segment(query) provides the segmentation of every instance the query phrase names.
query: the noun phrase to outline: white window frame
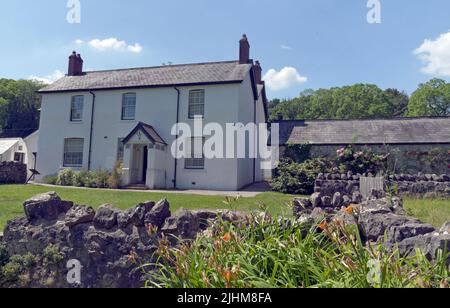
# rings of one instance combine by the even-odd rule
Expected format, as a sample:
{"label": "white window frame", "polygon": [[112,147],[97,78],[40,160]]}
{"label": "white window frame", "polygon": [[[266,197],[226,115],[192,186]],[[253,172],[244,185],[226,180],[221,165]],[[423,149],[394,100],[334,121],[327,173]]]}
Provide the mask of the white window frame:
{"label": "white window frame", "polygon": [[[135,120],[136,114],[137,97],[136,93],[124,93],[122,97],[122,105],[121,116],[121,120],[128,121],[130,121]],[[130,113],[129,110],[133,110]]]}
{"label": "white window frame", "polygon": [[189,93],[188,119],[193,119],[197,116],[203,117],[204,119],[205,113],[205,90],[203,89],[198,89],[194,90],[190,90]]}
{"label": "white window frame", "polygon": [[[63,167],[75,167],[75,168],[84,166],[83,165],[84,155],[84,138],[65,138],[64,140],[63,159]],[[71,144],[68,144],[72,141],[73,141],[79,142],[80,143],[75,145]]]}
{"label": "white window frame", "polygon": [[117,149],[117,162],[123,162],[124,157],[125,143],[124,145],[123,140],[126,138],[118,138]]}
{"label": "white window frame", "polygon": [[78,95],[76,96],[72,96],[71,101],[70,120],[72,122],[82,122],[83,118],[84,106],[84,96],[82,95]]}
{"label": "white window frame", "polygon": [[[203,137],[193,137],[188,139],[186,143],[186,156],[184,160],[185,164],[185,169],[188,170],[204,170],[205,168],[205,159],[204,150],[205,138]],[[196,140],[199,140],[197,139],[201,139],[202,143],[201,150],[201,154],[196,155],[195,150],[196,150],[195,145]]]}

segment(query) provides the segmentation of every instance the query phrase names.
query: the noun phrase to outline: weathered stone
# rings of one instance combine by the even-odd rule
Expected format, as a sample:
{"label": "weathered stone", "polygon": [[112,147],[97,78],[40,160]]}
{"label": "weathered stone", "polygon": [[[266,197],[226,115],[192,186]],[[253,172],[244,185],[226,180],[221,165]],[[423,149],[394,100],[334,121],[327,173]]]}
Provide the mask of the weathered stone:
{"label": "weathered stone", "polygon": [[313,207],[312,203],[310,199],[300,199],[296,198],[298,199],[294,199],[293,206],[294,217],[299,217],[301,213],[312,208]]}
{"label": "weathered stone", "polygon": [[146,224],[150,224],[159,228],[163,226],[166,219],[171,216],[170,207],[168,201],[164,199],[164,200],[159,201],[145,216],[145,220],[144,220]]}
{"label": "weathered stone", "polygon": [[313,193],[315,194],[311,195],[310,199],[313,207],[316,208],[321,206],[321,202],[322,194],[320,193]]}
{"label": "weathered stone", "polygon": [[351,196],[345,195],[342,198],[342,206],[348,207],[346,206],[348,206],[352,203],[352,199],[349,197]]}
{"label": "weathered stone", "polygon": [[94,224],[96,228],[99,228],[108,230],[113,228],[118,225],[118,221],[117,219],[120,212],[121,211],[115,208],[111,205],[102,205],[98,210],[94,218]]}
{"label": "weathered stone", "polygon": [[331,207],[332,205],[332,198],[329,196],[325,196],[321,198],[321,206],[327,208],[327,207]]}
{"label": "weathered stone", "polygon": [[[421,235],[414,237],[408,238],[404,240],[397,244],[399,251],[402,256],[414,256],[418,248],[423,253],[428,260],[432,261],[436,260],[438,255],[438,251],[450,251],[450,234],[430,233],[431,234]],[[450,265],[450,254],[447,260],[447,265]]]}
{"label": "weathered stone", "polygon": [[435,231],[435,227],[434,229],[433,226],[416,222],[409,223],[404,223],[406,224],[392,226],[389,230],[387,234],[387,243],[393,245],[402,241],[408,238],[414,237],[422,235],[428,234]]}
{"label": "weathered stone", "polygon": [[408,223],[417,222],[416,221],[404,216],[397,215],[393,213],[387,213],[385,214],[367,211],[361,213],[359,217],[359,224],[361,231],[363,235],[368,241],[373,242],[381,242],[385,235],[386,231],[395,226],[403,225]]}
{"label": "weathered stone", "polygon": [[363,198],[362,194],[358,191],[354,191],[356,192],[353,192],[352,198],[352,202],[356,204],[358,204],[362,202]]}
{"label": "weathered stone", "polygon": [[449,221],[445,223],[441,228],[439,232],[446,235],[450,234],[450,221]]}
{"label": "weathered stone", "polygon": [[191,212],[184,209],[180,209],[171,217],[167,218],[161,230],[165,235],[171,235],[176,238],[187,239],[193,239],[200,230],[200,222],[199,217],[195,215]]}
{"label": "weathered stone", "polygon": [[42,194],[33,197],[24,202],[24,208],[25,214],[29,221],[40,219],[45,220],[53,220],[57,219],[60,215],[64,214],[73,206],[73,202],[66,201],[62,201],[58,195],[54,192],[50,192]]}
{"label": "weathered stone", "polygon": [[92,222],[95,216],[95,212],[93,208],[91,207],[80,205],[75,205],[67,212],[65,217],[64,220],[66,224],[68,227],[72,227],[81,224],[89,223]]}
{"label": "weathered stone", "polygon": [[127,210],[118,214],[118,223],[120,228],[125,228],[129,226],[129,225],[133,225],[138,227],[142,227],[146,224],[144,222],[145,218],[145,215],[155,206],[155,202],[150,201],[143,203],[139,204],[135,207]]}
{"label": "weathered stone", "polygon": [[336,208],[340,207],[342,204],[342,197],[341,193],[337,192],[336,192],[333,197],[332,202],[332,206]]}

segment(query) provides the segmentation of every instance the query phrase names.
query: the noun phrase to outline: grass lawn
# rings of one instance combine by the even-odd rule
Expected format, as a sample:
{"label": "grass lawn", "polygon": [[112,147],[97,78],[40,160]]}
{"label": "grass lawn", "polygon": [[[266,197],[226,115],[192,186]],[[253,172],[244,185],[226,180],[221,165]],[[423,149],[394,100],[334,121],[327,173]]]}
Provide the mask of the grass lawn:
{"label": "grass lawn", "polygon": [[445,222],[450,221],[450,200],[435,200],[427,199],[423,200],[419,199],[405,199],[405,207],[410,215],[416,217],[425,222],[432,224],[435,228],[440,228]]}
{"label": "grass lawn", "polygon": [[[96,208],[103,204],[112,204],[121,209],[126,209],[132,207],[141,202],[152,200],[153,201],[158,201],[165,198],[169,201],[173,212],[180,208],[193,209],[231,209],[231,206],[224,203],[226,197],[216,196],[204,196],[169,193],[136,192],[101,190],[87,190],[62,187],[53,188],[29,185],[5,185],[0,187],[0,232],[5,226],[7,221],[15,217],[24,216],[22,204],[25,200],[37,194],[52,191],[56,191],[62,199],[72,201],[78,204],[90,205]],[[244,211],[248,211],[258,209],[260,202],[268,206],[270,212],[275,215],[285,214],[286,215],[292,215],[291,210],[287,205],[293,198],[293,196],[270,192],[259,195],[253,198],[241,198],[232,205],[233,209]]]}

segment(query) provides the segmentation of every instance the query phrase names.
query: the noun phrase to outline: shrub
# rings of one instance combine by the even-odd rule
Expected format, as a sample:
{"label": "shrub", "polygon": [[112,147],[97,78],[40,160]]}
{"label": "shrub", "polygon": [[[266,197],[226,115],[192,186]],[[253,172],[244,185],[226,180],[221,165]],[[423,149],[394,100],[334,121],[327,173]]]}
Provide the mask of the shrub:
{"label": "shrub", "polygon": [[91,179],[91,175],[89,171],[83,171],[85,170],[79,172],[75,172],[73,177],[73,181],[72,185],[78,187],[89,187],[90,183],[92,182]]}
{"label": "shrub", "polygon": [[335,162],[335,165],[341,173],[345,173],[351,171],[354,173],[371,173],[375,174],[386,171],[386,166],[389,155],[381,155],[375,154],[370,148],[365,148],[359,151],[355,150],[352,146],[347,146],[349,147],[342,148],[337,151],[337,158]]}
{"label": "shrub", "polygon": [[51,185],[57,185],[58,176],[56,175],[48,175],[43,178],[43,183]]}
{"label": "shrub", "polygon": [[315,181],[319,173],[323,173],[329,168],[331,168],[331,161],[324,159],[319,159],[309,160],[301,164],[295,163],[288,159],[282,161],[276,170],[274,179],[271,184],[272,189],[278,192],[290,194],[312,194],[314,190]]}
{"label": "shrub", "polygon": [[73,185],[74,171],[70,169],[64,169],[60,171],[57,176],[57,180],[56,184],[58,185],[65,186],[71,186]]}
{"label": "shrub", "polygon": [[99,169],[92,173],[92,176],[95,183],[96,188],[108,188],[108,180],[110,175],[108,171],[107,170]]}
{"label": "shrub", "polygon": [[43,265],[46,266],[52,265],[56,265],[62,261],[64,260],[65,256],[60,250],[58,246],[53,245],[49,245],[44,249],[43,254]]}
{"label": "shrub", "polygon": [[120,188],[122,185],[122,167],[123,167],[121,162],[117,162],[108,180],[108,184],[109,188],[116,189]]}

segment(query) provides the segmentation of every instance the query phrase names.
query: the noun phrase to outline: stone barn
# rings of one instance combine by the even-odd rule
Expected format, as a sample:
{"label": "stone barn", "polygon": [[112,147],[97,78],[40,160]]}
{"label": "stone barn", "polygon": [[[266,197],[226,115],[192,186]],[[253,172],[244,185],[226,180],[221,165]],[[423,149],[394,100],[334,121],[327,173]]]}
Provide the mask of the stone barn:
{"label": "stone barn", "polygon": [[362,148],[367,147],[380,154],[390,153],[389,168],[396,173],[402,173],[415,174],[419,172],[424,173],[450,174],[450,117],[424,117],[416,118],[378,119],[366,120],[308,120],[276,121],[280,126],[280,133],[281,157],[285,156],[287,145],[307,145],[309,158],[326,157],[336,157],[336,151],[344,146],[352,145],[356,148]]}

